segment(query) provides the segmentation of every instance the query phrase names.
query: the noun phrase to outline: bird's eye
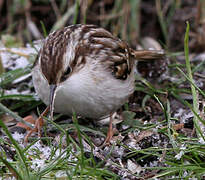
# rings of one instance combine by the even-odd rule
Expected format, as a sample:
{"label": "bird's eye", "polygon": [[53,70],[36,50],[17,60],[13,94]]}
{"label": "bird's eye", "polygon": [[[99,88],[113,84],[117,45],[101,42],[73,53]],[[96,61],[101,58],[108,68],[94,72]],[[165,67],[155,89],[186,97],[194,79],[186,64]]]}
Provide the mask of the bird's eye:
{"label": "bird's eye", "polygon": [[65,72],[64,71],[64,76],[66,76],[70,74],[71,70],[72,69],[68,66]]}
{"label": "bird's eye", "polygon": [[63,74],[61,78],[61,82],[65,81],[68,77],[71,72],[71,68],[68,66],[66,70]]}

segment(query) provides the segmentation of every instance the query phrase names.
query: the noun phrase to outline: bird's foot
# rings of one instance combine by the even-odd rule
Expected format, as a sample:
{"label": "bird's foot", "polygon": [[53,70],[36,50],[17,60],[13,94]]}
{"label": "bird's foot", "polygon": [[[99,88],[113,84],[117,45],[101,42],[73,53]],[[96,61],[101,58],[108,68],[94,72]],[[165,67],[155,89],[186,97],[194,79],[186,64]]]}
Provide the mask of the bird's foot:
{"label": "bird's foot", "polygon": [[113,123],[112,125],[113,121],[112,114],[110,114],[110,118],[109,127],[107,133],[106,139],[105,140],[101,146],[102,147],[107,146],[105,145],[110,145],[111,144],[111,140],[114,134]]}
{"label": "bird's foot", "polygon": [[29,120],[34,121],[35,121],[35,125],[33,129],[29,128],[28,131],[28,132],[24,139],[24,143],[27,143],[28,142],[28,138],[35,132],[38,132],[38,137],[41,137],[41,128],[42,128],[44,123],[43,118],[43,116],[46,116],[49,110],[49,107],[47,107],[44,111],[39,117],[37,120],[33,120],[35,119],[31,116],[28,116],[23,119],[27,121],[28,121],[29,118],[32,118]]}

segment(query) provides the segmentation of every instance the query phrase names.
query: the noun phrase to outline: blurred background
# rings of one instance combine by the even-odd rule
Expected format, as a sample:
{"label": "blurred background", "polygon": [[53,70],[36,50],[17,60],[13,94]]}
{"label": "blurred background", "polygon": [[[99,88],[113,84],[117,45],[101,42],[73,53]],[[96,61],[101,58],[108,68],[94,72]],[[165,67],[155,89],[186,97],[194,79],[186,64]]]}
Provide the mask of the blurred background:
{"label": "blurred background", "polygon": [[194,52],[203,51],[205,47],[205,30],[203,32],[205,19],[205,1],[201,0],[127,0],[45,0],[0,0],[0,31],[1,39],[6,46],[12,45],[12,47],[22,45],[30,41],[41,38],[51,31],[72,24],[80,23],[87,24],[96,24],[110,31],[115,35],[128,42],[132,47],[136,47],[137,44],[141,42],[142,38],[147,36],[156,39],[162,46],[162,47],[171,51],[179,51],[183,50],[184,35],[186,26],[186,21],[189,21],[191,29],[190,34],[190,47]]}

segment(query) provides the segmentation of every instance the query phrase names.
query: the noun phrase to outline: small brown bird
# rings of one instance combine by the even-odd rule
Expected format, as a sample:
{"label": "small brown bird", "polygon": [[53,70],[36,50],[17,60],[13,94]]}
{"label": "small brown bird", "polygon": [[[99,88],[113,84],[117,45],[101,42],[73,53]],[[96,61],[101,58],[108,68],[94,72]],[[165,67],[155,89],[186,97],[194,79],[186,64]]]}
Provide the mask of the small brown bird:
{"label": "small brown bird", "polygon": [[[90,118],[97,120],[113,113],[126,102],[135,89],[134,80],[135,82],[134,71],[135,65],[134,60],[160,59],[164,55],[163,51],[145,50],[137,51],[129,48],[127,44],[104,29],[93,25],[82,25],[78,24],[63,28],[49,34],[45,41],[43,46],[40,51],[36,60],[32,73],[34,87],[38,95],[50,109],[51,119],[53,116],[53,111],[72,116],[74,112],[80,116]],[[107,136],[106,142],[109,142],[113,134],[112,129],[112,118],[110,118],[110,124]],[[30,131],[27,137],[34,131],[39,130],[43,124],[42,119],[40,117],[36,124],[35,130]],[[44,113],[48,112],[48,107]]]}

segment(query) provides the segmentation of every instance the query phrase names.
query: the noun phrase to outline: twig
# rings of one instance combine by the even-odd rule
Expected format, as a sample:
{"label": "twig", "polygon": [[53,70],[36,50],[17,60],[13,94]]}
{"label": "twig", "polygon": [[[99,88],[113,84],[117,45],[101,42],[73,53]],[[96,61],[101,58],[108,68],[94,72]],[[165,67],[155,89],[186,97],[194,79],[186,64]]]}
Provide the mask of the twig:
{"label": "twig", "polygon": [[58,8],[56,3],[55,0],[51,0],[51,4],[55,14],[57,18],[58,21],[61,17],[61,15],[59,9],[60,8]]}
{"label": "twig", "polygon": [[1,48],[0,53],[3,52],[7,52],[21,56],[26,57],[24,58],[29,58],[29,54],[28,56],[27,54],[15,51],[12,51],[14,50],[7,48],[3,48],[5,49],[2,49]]}
{"label": "twig", "polygon": [[0,74],[4,73],[5,71],[5,69],[4,69],[1,56],[0,57]]}

